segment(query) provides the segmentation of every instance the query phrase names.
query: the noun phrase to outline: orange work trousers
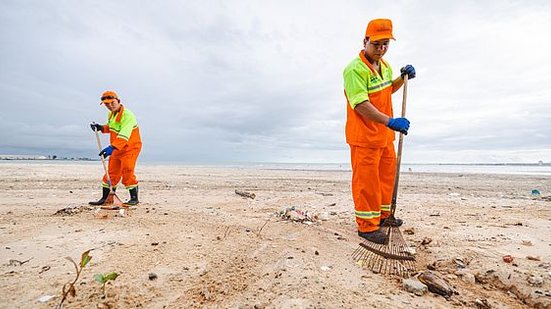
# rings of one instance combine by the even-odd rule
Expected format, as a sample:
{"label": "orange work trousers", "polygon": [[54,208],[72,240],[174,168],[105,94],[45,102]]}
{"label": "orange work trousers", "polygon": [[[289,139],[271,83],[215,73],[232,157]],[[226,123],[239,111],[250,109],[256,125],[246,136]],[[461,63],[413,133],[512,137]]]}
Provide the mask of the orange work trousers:
{"label": "orange work trousers", "polygon": [[[134,172],[135,167],[138,156],[141,150],[141,147],[127,150],[120,152],[115,149],[109,159],[108,170],[112,185],[115,188],[122,178],[122,183],[127,189],[131,189],[137,186],[138,182]],[[102,186],[105,187],[109,187],[106,174],[105,176],[104,174]]]}
{"label": "orange work trousers", "polygon": [[355,208],[355,216],[359,232],[370,232],[379,229],[380,220],[386,218],[390,215],[390,207],[394,185],[396,164],[396,156],[393,142],[386,147],[382,148],[369,148],[350,145],[351,151],[352,179],[352,192]]}

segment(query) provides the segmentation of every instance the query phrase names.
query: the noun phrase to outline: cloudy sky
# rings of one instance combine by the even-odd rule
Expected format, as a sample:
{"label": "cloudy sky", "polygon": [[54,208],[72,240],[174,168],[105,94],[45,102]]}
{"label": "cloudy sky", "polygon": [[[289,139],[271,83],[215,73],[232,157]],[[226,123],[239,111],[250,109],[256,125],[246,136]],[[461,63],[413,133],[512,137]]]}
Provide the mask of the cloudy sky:
{"label": "cloudy sky", "polygon": [[[60,156],[94,157],[98,151],[94,135],[88,125],[91,121],[106,122],[106,109],[98,103],[103,90],[115,89],[125,105],[137,115],[144,144],[140,160],[213,163],[236,162],[349,162],[349,149],[344,140],[346,105],[342,84],[342,70],[360,51],[366,24],[372,18],[386,17],[393,20],[397,40],[392,42],[386,57],[396,72],[407,63],[415,66],[418,76],[409,83],[407,115],[412,124],[404,146],[403,163],[448,162],[551,162],[551,39],[551,1],[539,1],[245,1],[42,1],[0,0],[0,154],[56,154]],[[397,112],[401,102],[401,91],[393,97]]]}

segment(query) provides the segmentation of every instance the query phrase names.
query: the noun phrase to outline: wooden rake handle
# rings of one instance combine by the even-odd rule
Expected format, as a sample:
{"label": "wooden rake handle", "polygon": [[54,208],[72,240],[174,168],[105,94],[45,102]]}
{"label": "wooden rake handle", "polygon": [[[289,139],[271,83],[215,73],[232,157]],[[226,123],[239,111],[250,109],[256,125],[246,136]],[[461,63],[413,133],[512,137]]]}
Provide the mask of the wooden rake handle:
{"label": "wooden rake handle", "polygon": [[[112,185],[108,171],[105,161],[105,159],[103,155],[101,155],[100,158],[105,172],[106,178],[107,178],[110,191],[112,191]],[[98,148],[100,152],[103,150],[98,130],[94,129],[98,146]]]}
{"label": "wooden rake handle", "polygon": [[[393,217],[396,209],[396,204],[398,191],[400,171],[401,160],[403,144],[403,138],[404,134],[400,132],[399,136],[398,151],[397,150],[396,166],[395,179],[392,198],[391,207],[391,217]],[[404,118],[406,114],[407,87],[408,83],[408,76],[407,74],[403,76],[404,85],[403,83],[403,97],[402,102],[401,117]]]}

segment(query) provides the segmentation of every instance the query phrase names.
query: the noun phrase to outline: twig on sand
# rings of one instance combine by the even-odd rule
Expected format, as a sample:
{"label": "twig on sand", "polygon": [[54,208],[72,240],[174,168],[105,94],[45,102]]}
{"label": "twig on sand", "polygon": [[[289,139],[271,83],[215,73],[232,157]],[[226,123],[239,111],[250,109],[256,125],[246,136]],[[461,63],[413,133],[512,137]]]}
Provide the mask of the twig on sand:
{"label": "twig on sand", "polygon": [[270,215],[270,216],[260,228],[256,234],[258,237],[262,236],[260,235],[263,229],[268,223],[271,219],[273,215]]}
{"label": "twig on sand", "polygon": [[255,199],[256,196],[255,193],[245,192],[247,191],[241,191],[236,189],[235,192],[237,194],[244,197],[248,198]]}

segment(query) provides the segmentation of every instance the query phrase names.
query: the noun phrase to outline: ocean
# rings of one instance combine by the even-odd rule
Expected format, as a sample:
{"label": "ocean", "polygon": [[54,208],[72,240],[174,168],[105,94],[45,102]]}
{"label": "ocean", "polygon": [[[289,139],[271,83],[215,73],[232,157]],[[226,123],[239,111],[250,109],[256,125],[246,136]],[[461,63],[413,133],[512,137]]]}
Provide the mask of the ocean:
{"label": "ocean", "polygon": [[[526,175],[538,175],[551,176],[551,164],[515,164],[511,163],[495,164],[443,164],[437,163],[427,164],[403,163],[401,167],[401,172],[405,173],[409,172],[418,173],[458,173],[481,174],[503,174]],[[154,165],[177,166],[204,167],[237,168],[273,170],[336,171],[351,171],[350,163],[259,163],[255,162],[247,163],[199,163],[165,162],[142,162],[138,161],[138,165]],[[0,165],[13,163],[38,164],[58,164],[62,165],[66,164],[101,165],[100,161],[51,160],[0,160]]]}

